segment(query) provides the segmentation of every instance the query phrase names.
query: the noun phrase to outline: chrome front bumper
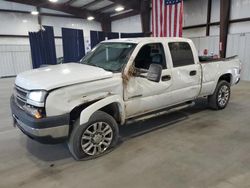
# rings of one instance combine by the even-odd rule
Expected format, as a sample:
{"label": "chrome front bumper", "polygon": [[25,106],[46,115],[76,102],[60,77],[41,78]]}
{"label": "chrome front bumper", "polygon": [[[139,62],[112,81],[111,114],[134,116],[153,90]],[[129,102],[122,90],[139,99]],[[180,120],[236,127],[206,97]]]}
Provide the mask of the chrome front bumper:
{"label": "chrome front bumper", "polygon": [[15,127],[16,126],[25,134],[31,138],[38,141],[39,142],[43,143],[52,144],[61,142],[65,141],[68,137],[69,133],[69,114],[65,114],[58,116],[47,117],[39,119],[37,119],[33,117],[26,113],[23,109],[19,108],[15,102],[13,97],[12,97],[10,102],[11,106],[12,115],[13,117]]}
{"label": "chrome front bumper", "polygon": [[68,136],[69,130],[69,125],[63,125],[55,127],[47,128],[43,128],[41,129],[29,127],[30,126],[26,125],[15,117],[14,113],[13,115],[13,119],[14,117],[16,123],[15,125],[30,135],[32,135],[38,137],[48,137],[55,138],[55,139]]}

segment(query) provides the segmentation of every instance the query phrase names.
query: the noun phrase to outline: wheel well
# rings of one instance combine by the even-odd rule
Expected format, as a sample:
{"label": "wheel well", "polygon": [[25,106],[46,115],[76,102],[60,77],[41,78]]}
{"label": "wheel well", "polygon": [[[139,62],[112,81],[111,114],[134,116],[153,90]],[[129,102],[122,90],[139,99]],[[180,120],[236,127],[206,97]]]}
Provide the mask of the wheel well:
{"label": "wheel well", "polygon": [[223,80],[228,82],[230,84],[231,83],[231,79],[232,75],[229,73],[222,75],[219,79],[219,81]]}
{"label": "wheel well", "polygon": [[70,125],[73,125],[75,121],[79,118],[82,111],[87,107],[92,104],[96,102],[97,101],[90,101],[92,102],[85,103],[80,105],[76,107],[72,110],[71,109],[70,116]]}
{"label": "wheel well", "polygon": [[[121,122],[120,114],[119,111],[119,107],[117,103],[113,103],[109,104],[105,106],[98,110],[105,112],[113,117],[117,122],[117,123]],[[70,124],[73,125],[75,121],[79,118],[82,111],[90,105],[96,102],[97,101],[91,101],[93,102],[86,103],[78,106],[73,109],[70,113]]]}
{"label": "wheel well", "polygon": [[105,106],[98,110],[105,112],[110,115],[115,119],[117,123],[120,123],[121,122],[121,118],[119,108],[118,103],[114,103],[116,102],[110,104],[106,106]]}

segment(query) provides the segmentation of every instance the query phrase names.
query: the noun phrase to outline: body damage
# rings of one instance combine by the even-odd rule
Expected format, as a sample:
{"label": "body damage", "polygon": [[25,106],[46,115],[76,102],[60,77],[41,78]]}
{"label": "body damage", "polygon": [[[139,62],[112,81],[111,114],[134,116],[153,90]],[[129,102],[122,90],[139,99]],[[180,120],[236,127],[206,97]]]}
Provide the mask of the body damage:
{"label": "body damage", "polygon": [[230,84],[233,85],[237,83],[237,82],[240,78],[240,61],[237,59],[227,59],[229,60],[222,61],[218,61],[209,63],[205,63],[201,64],[202,70],[202,76],[203,74],[202,81],[202,88],[200,93],[200,97],[201,96],[211,95],[214,91],[219,80],[221,76],[228,74],[230,75]]}
{"label": "body damage", "polygon": [[[92,115],[98,110],[106,112],[115,112],[115,115],[120,117],[114,117],[118,124],[124,124],[127,120],[136,116],[142,115],[162,109],[175,106],[182,103],[191,101],[199,97],[213,95],[219,79],[224,78],[229,76],[230,85],[234,85],[239,81],[240,75],[240,63],[238,59],[228,59],[221,61],[217,61],[204,63],[200,63],[196,49],[192,41],[188,39],[176,38],[138,38],[136,39],[121,39],[105,41],[103,43],[107,42],[114,43],[118,42],[133,43],[136,45],[132,53],[126,61],[121,72],[112,71],[107,71],[108,69],[99,68],[94,65],[71,63],[42,68],[25,72],[17,76],[15,84],[27,92],[27,96],[31,93],[41,92],[46,93],[46,97],[41,101],[45,106],[39,107],[29,103],[27,104],[37,112],[42,111],[44,116],[39,120],[42,124],[44,119],[51,122],[51,125],[55,125],[54,121],[62,123],[57,119],[64,116],[62,125],[70,126],[72,113],[75,113],[73,121],[79,118],[81,124],[87,123]],[[166,68],[162,70],[160,77],[160,81],[151,81],[146,78],[147,73],[143,73],[137,72],[134,63],[138,53],[143,46],[152,43],[158,43],[162,44],[165,56]],[[190,64],[187,66],[174,67],[168,43],[172,42],[184,42],[190,45],[194,60],[194,64]],[[54,131],[49,130],[48,136],[56,137],[58,134],[57,128],[52,128]],[[13,100],[13,106],[22,113],[27,113],[18,107]],[[37,131],[48,131],[46,129],[38,127]],[[37,123],[37,119],[29,123],[33,125]],[[69,133],[68,129],[61,127],[65,132]],[[69,137],[66,133],[64,136]],[[25,102],[29,101],[27,98]]]}
{"label": "body damage", "polygon": [[73,85],[54,90],[48,95],[46,102],[46,112],[48,116],[53,116],[71,112],[74,108],[82,104],[102,99],[112,95],[117,95],[122,96],[123,91],[122,84],[122,79],[120,74],[113,74],[115,75],[111,78],[80,84]]}

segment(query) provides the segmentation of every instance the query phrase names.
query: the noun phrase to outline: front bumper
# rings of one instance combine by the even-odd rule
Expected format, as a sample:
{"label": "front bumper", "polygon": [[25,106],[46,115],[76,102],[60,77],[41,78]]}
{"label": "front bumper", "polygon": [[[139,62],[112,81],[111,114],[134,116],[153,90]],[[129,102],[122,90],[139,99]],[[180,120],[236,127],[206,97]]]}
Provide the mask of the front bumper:
{"label": "front bumper", "polygon": [[14,121],[14,125],[15,125],[25,134],[31,138],[37,141],[42,143],[51,144],[63,142],[67,139],[69,132],[69,114],[59,115],[61,116],[55,116],[38,119],[37,119],[33,117],[28,114],[16,104],[13,96],[12,95],[10,102],[10,103],[12,114]]}

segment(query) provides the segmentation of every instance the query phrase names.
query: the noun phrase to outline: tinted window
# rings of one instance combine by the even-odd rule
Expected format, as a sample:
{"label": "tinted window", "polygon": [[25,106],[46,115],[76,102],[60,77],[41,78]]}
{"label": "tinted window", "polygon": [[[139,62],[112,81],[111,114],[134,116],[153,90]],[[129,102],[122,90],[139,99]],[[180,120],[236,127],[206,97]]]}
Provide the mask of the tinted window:
{"label": "tinted window", "polygon": [[148,44],[143,46],[138,53],[135,59],[135,67],[139,69],[149,69],[150,64],[152,64],[152,63],[161,65],[164,68],[162,69],[166,68],[165,56],[163,47],[161,43],[155,43],[151,44]]}
{"label": "tinted window", "polygon": [[177,67],[189,65],[194,64],[194,59],[193,55],[192,50],[189,44],[185,42],[171,42],[173,43],[169,43],[170,52],[172,57],[173,65],[173,67]]}

